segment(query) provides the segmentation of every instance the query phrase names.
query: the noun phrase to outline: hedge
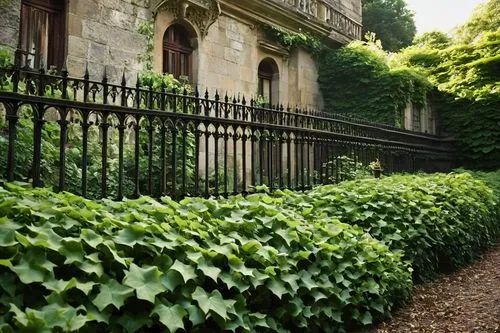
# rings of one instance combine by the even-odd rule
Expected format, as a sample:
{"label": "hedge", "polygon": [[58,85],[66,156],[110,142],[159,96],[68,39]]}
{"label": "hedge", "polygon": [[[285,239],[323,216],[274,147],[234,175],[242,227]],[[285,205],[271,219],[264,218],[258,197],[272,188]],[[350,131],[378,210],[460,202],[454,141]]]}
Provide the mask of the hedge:
{"label": "hedge", "polygon": [[338,185],[318,187],[304,194],[280,190],[273,194],[259,193],[222,199],[187,198],[179,203],[167,198],[158,201],[145,197],[135,200],[94,202],[66,193],[57,194],[44,189],[31,189],[19,184],[6,184],[0,190],[0,332],[173,332],[180,330],[191,332],[249,331],[270,332],[316,332],[353,330],[383,319],[395,308],[410,299],[413,275],[417,281],[429,279],[444,271],[455,269],[471,261],[498,238],[500,231],[498,200],[484,183],[467,174],[403,176],[345,182]]}
{"label": "hedge", "polygon": [[312,332],[337,331],[367,325],[388,315],[392,308],[409,297],[412,284],[410,268],[401,259],[401,254],[393,252],[359,228],[342,223],[332,217],[310,222],[293,210],[282,209],[283,199],[260,193],[226,200],[186,199],[179,203],[166,198],[159,202],[146,197],[129,201],[95,203],[67,193],[56,194],[43,189],[28,189],[7,183],[0,193],[0,332],[174,332],[180,329],[191,332],[249,331],[270,332]]}
{"label": "hedge", "polygon": [[362,180],[315,188],[305,196],[285,190],[277,194],[286,200],[288,207],[300,209],[305,218],[312,221],[322,218],[337,218],[342,222],[359,226],[370,233],[373,237],[386,243],[391,249],[404,251],[406,260],[410,261],[414,272],[414,280],[418,282],[435,278],[441,272],[449,272],[471,262],[487,247],[496,241],[500,234],[500,219],[498,199],[490,188],[467,173],[454,174],[414,175],[399,175],[380,179]]}

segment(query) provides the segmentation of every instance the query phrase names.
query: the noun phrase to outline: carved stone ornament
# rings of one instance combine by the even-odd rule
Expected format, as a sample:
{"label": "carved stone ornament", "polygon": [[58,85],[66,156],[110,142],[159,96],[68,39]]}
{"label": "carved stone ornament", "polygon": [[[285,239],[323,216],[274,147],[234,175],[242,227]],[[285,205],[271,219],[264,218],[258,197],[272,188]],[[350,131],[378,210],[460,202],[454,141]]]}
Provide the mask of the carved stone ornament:
{"label": "carved stone ornament", "polygon": [[206,36],[210,27],[217,19],[221,13],[221,9],[218,0],[158,0],[152,7],[154,12],[167,11],[172,13],[176,19],[183,19],[191,23],[199,29],[202,38]]}

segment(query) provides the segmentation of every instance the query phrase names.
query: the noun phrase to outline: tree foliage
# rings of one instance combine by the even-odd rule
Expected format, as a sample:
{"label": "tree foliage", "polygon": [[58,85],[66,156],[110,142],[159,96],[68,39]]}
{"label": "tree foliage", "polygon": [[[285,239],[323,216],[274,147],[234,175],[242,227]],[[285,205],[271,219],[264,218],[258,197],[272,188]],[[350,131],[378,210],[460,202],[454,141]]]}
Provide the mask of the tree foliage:
{"label": "tree foliage", "polygon": [[488,2],[479,5],[474,12],[470,19],[457,30],[457,36],[460,41],[466,43],[473,41],[484,33],[488,31],[492,32],[500,30],[500,0],[489,0]]}
{"label": "tree foliage", "polygon": [[437,49],[441,49],[450,46],[452,42],[452,38],[446,34],[440,31],[433,31],[417,35],[414,39],[412,45],[420,47],[428,47]]}
{"label": "tree foliage", "polygon": [[395,52],[402,48],[410,45],[416,33],[416,27],[413,12],[408,9],[405,0],[363,0],[363,29],[364,33],[369,32],[375,33],[380,39],[385,50]]}

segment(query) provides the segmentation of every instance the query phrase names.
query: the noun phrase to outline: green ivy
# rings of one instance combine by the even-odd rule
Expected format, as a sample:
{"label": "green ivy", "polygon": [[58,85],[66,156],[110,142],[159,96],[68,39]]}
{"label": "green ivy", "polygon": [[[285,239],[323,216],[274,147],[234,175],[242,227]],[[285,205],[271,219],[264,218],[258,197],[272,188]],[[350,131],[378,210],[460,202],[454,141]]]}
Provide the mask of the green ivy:
{"label": "green ivy", "polygon": [[403,111],[410,101],[418,107],[426,106],[428,93],[432,91],[433,87],[427,79],[416,71],[406,68],[389,66],[389,56],[374,42],[362,42],[356,41],[339,50],[326,52],[320,59],[318,80],[325,102],[325,111],[337,113],[348,113],[360,118],[391,125],[402,126]]}
{"label": "green ivy", "polygon": [[3,332],[174,332],[181,330],[193,332],[248,331],[279,332],[307,332],[341,331],[349,328],[369,325],[387,316],[391,309],[408,298],[411,288],[410,269],[401,259],[402,254],[390,251],[387,246],[367,235],[361,228],[342,223],[334,218],[322,218],[311,222],[301,215],[308,207],[298,210],[286,208],[284,199],[263,193],[218,200],[191,198],[178,203],[166,198],[159,202],[149,198],[120,202],[104,201],[98,204],[67,193],[56,194],[43,189],[30,189],[7,183],[0,191],[0,327]]}
{"label": "green ivy", "polygon": [[455,41],[451,46],[444,48],[422,47],[416,46],[406,49],[396,57],[396,61],[412,68],[426,75],[439,92],[434,98],[435,110],[440,114],[443,121],[442,126],[446,133],[456,138],[463,165],[475,168],[483,168],[494,169],[500,167],[500,133],[498,129],[500,122],[500,52],[500,31],[494,32],[485,32],[478,38],[467,44]]}
{"label": "green ivy", "polygon": [[261,29],[264,33],[266,37],[272,41],[276,42],[285,49],[289,51],[296,47],[302,47],[314,56],[318,56],[325,47],[323,41],[319,38],[308,32],[301,31],[297,33],[281,28],[265,24],[261,25]]}
{"label": "green ivy", "polygon": [[137,30],[140,34],[144,36],[146,40],[146,49],[144,54],[138,56],[139,63],[142,63],[145,71],[151,71],[153,68],[153,63],[154,57],[153,53],[154,49],[154,19],[153,19],[143,22],[139,25]]}
{"label": "green ivy", "polygon": [[308,220],[313,221],[324,218],[337,218],[342,222],[359,226],[368,231],[373,237],[382,241],[395,251],[403,251],[405,257],[411,264],[415,281],[425,281],[436,277],[438,273],[451,271],[471,262],[488,246],[497,241],[500,234],[500,215],[499,198],[482,182],[466,174],[446,174],[406,176],[399,175],[380,179],[361,180],[319,187],[304,195],[286,191],[282,194],[288,205],[302,210],[303,214]]}

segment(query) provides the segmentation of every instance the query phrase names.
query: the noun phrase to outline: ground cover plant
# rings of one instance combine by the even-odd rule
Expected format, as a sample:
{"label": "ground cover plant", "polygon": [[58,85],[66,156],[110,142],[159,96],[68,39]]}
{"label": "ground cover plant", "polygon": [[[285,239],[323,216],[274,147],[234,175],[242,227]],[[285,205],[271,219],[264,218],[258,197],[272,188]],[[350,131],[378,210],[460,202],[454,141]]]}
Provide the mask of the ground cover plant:
{"label": "ground cover plant", "polygon": [[309,222],[298,211],[284,208],[284,199],[263,193],[218,200],[194,198],[177,203],[165,197],[161,202],[145,197],[125,202],[102,201],[98,203],[65,193],[56,194],[44,189],[31,189],[7,183],[0,193],[0,332],[172,332],[181,329],[191,332],[247,331],[308,332],[339,331],[369,324],[386,316],[392,308],[408,298],[412,286],[410,269],[402,260],[402,254],[390,251],[388,247],[370,236],[359,227],[341,223],[337,219],[326,217]]}
{"label": "ground cover plant", "polygon": [[347,182],[332,186],[323,186],[310,191],[306,196],[287,191],[277,193],[286,199],[287,205],[301,210],[303,216],[311,221],[326,217],[338,218],[342,222],[360,226],[374,237],[385,242],[394,251],[404,251],[405,259],[411,263],[416,281],[425,281],[436,277],[438,273],[456,269],[472,261],[486,247],[496,241],[500,233],[500,228],[498,199],[490,188],[481,181],[473,178],[470,174],[406,175],[399,175],[377,180],[367,180]]}

